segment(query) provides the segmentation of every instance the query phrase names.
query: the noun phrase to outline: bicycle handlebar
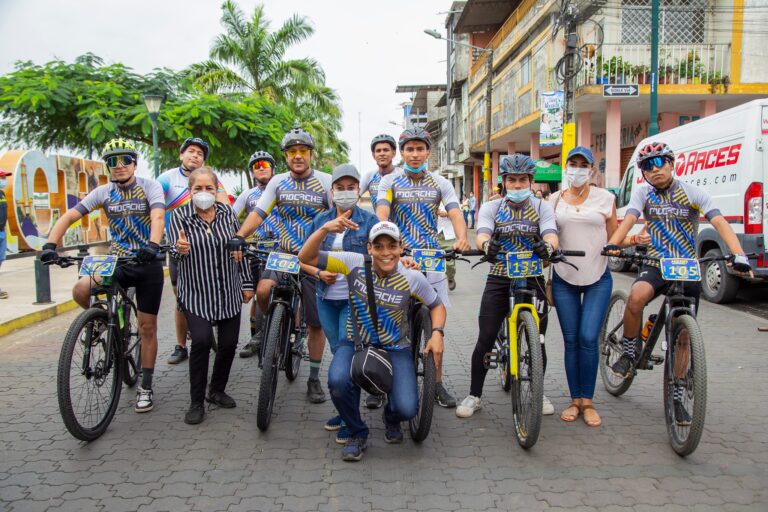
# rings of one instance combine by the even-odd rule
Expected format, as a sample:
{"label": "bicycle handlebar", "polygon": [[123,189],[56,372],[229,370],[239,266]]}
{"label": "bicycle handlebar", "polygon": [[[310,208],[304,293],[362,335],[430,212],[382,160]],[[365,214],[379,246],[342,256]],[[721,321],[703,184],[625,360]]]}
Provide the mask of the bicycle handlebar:
{"label": "bicycle handlebar", "polygon": [[[63,268],[69,267],[93,255],[88,254],[81,256],[77,255],[73,256],[58,256],[56,260],[46,262],[42,263],[47,266],[53,265],[57,265]],[[116,261],[124,263],[139,263],[135,255],[133,256],[118,256]],[[170,245],[161,245],[158,254],[166,253],[170,249]]]}
{"label": "bicycle handlebar", "polygon": [[[605,250],[601,251],[601,255],[630,260],[632,262],[639,265],[645,262],[658,262],[663,258],[652,257],[645,254],[636,252],[632,253],[627,253],[623,248],[618,255],[612,254],[607,254]],[[696,258],[701,263],[716,261],[723,261],[732,262],[736,256],[732,254],[715,257],[716,256],[712,256],[700,258]],[[756,253],[750,253],[745,255],[748,258],[756,258],[760,255]]]}

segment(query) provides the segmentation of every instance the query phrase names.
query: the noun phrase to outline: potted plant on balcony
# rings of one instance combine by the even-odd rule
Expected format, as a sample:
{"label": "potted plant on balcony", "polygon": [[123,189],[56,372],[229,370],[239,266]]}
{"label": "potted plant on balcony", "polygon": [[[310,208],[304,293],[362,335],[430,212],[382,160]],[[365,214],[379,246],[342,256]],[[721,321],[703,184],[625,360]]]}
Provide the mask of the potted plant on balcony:
{"label": "potted plant on balcony", "polygon": [[709,75],[708,83],[710,86],[710,93],[713,94],[722,93],[727,93],[730,82],[729,76],[722,76],[720,72],[717,71]]}
{"label": "potted plant on balcony", "polygon": [[636,79],[638,84],[646,84],[650,83],[649,77],[650,73],[650,67],[646,65],[642,64],[632,67],[631,75],[637,78]]}
{"label": "potted plant on balcony", "polygon": [[621,84],[626,83],[625,75],[631,72],[632,66],[629,62],[625,60],[620,56],[614,56],[606,61],[601,59],[602,65],[600,68],[603,72],[604,78],[608,77],[610,84]]}
{"label": "potted plant on balcony", "polygon": [[688,82],[696,84],[700,83],[701,77],[704,71],[704,66],[701,62],[700,56],[693,50],[688,52],[687,56],[683,59],[679,60],[677,64],[677,71],[680,79],[679,83],[683,84]]}

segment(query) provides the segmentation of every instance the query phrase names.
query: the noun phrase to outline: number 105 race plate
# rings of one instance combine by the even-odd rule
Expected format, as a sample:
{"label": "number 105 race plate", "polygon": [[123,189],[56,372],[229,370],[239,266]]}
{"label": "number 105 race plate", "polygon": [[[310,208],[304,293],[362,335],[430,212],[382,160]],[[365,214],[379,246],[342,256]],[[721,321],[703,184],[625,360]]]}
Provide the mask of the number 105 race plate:
{"label": "number 105 race plate", "polygon": [[443,250],[421,249],[414,249],[412,252],[412,257],[420,266],[421,272],[446,273],[445,253]]}
{"label": "number 105 race plate", "polygon": [[673,281],[701,281],[700,266],[697,259],[681,258],[662,258],[660,261],[660,268],[663,279]]}
{"label": "number 105 race plate", "polygon": [[300,267],[299,260],[296,255],[285,253],[272,252],[269,256],[265,267],[267,270],[271,270],[295,274],[299,273]]}

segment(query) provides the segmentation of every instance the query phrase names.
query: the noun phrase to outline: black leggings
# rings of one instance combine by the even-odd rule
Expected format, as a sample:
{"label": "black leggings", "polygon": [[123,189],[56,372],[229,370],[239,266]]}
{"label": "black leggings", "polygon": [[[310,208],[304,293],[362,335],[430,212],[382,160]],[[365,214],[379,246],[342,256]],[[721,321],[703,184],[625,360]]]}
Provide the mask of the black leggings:
{"label": "black leggings", "polygon": [[[483,386],[487,371],[484,364],[484,355],[493,350],[494,343],[504,320],[509,313],[509,290],[512,280],[506,277],[489,275],[482,296],[478,320],[479,324],[479,335],[472,355],[471,370],[471,383],[470,394],[477,397],[482,395]],[[535,306],[540,318],[540,331],[542,335],[546,334],[548,319],[546,312],[546,297],[544,291],[545,282],[543,277],[529,279],[528,283],[536,291],[535,298]],[[543,366],[546,370],[547,357],[545,348],[542,343]]]}
{"label": "black leggings", "polygon": [[[191,402],[203,403],[208,375],[209,357],[214,335],[213,323],[185,310],[188,328],[192,340],[191,345],[189,367]],[[213,392],[223,392],[227,384],[238,341],[240,325],[240,312],[235,317],[216,321],[218,332],[218,348],[215,357],[209,390]]]}

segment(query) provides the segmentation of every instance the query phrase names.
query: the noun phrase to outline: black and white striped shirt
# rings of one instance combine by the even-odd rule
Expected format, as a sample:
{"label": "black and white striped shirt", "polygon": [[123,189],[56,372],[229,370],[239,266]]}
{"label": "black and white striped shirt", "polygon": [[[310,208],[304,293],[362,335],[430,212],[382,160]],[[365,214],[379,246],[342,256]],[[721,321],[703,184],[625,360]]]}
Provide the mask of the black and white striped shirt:
{"label": "black and white striped shirt", "polygon": [[[171,248],[170,253],[178,262],[178,272],[177,293],[182,309],[210,321],[232,318],[241,312],[242,304],[242,290],[253,290],[250,267],[245,260],[239,264],[233,260],[225,247],[227,241],[232,238],[240,227],[239,223],[231,207],[215,202],[216,214],[210,225],[199,217],[191,200],[188,204],[173,210],[167,232]],[[182,228],[190,244],[190,252],[186,255],[179,254],[175,246]]]}

